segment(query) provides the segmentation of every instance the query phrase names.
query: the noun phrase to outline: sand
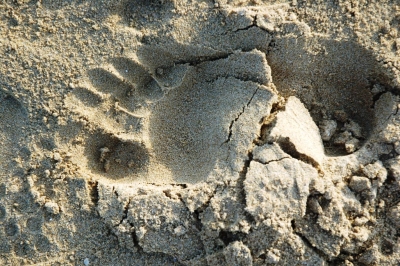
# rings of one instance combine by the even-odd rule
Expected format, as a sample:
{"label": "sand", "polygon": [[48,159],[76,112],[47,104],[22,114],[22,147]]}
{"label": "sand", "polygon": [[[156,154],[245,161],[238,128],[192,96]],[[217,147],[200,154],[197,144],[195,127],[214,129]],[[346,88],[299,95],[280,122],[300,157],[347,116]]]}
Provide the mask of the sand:
{"label": "sand", "polygon": [[400,261],[400,32],[400,1],[345,1],[179,0],[55,1],[5,0],[0,5],[0,265],[397,265]]}

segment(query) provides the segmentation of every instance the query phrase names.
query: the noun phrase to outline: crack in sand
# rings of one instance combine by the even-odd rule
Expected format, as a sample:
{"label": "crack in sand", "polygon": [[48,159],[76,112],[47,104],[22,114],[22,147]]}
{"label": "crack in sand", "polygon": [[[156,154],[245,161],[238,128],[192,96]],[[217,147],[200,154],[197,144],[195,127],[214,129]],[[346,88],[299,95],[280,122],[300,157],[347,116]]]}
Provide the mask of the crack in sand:
{"label": "crack in sand", "polygon": [[[237,29],[234,31],[232,31],[236,33],[237,32],[250,30],[248,29],[255,27],[259,28],[257,25],[253,24],[251,25],[250,25],[246,27]],[[255,23],[254,20],[253,23]]]}
{"label": "crack in sand", "polygon": [[89,181],[90,196],[91,200],[95,207],[96,205],[97,207],[99,200],[98,183],[97,181]]}
{"label": "crack in sand", "polygon": [[124,207],[123,211],[123,215],[119,223],[120,224],[115,225],[117,226],[121,225],[124,221],[125,220],[126,220],[128,216],[129,206],[131,202],[131,198],[128,198],[128,200]]}
{"label": "crack in sand", "polygon": [[234,54],[233,52],[228,53],[216,50],[214,51],[222,53],[222,55],[217,55],[207,56],[207,58],[203,59],[202,57],[201,59],[185,60],[181,61],[179,60],[173,63],[176,65],[183,65],[188,64],[191,66],[195,67],[203,63],[218,61],[218,60],[230,58],[228,57]]}
{"label": "crack in sand", "polygon": [[245,112],[247,106],[248,107],[250,105],[256,93],[258,92],[259,88],[257,88],[246,105],[244,106],[243,106],[242,110],[237,116],[234,120],[231,121],[229,128],[229,132],[227,140],[222,143],[221,145],[225,144],[226,143],[230,142],[232,135],[232,128],[235,122],[239,120],[240,116]]}
{"label": "crack in sand", "polygon": [[311,157],[305,154],[298,152],[294,144],[287,139],[281,139],[277,141],[277,142],[280,147],[283,151],[291,156],[296,159],[310,165],[311,166],[316,169],[321,176],[325,175],[323,170],[322,170],[320,165]]}
{"label": "crack in sand", "polygon": [[285,159],[289,159],[293,157],[282,157],[282,158],[274,160],[270,160],[265,162],[261,162],[263,161],[257,159],[253,159],[252,161],[265,165],[266,165],[273,162],[279,162]]}

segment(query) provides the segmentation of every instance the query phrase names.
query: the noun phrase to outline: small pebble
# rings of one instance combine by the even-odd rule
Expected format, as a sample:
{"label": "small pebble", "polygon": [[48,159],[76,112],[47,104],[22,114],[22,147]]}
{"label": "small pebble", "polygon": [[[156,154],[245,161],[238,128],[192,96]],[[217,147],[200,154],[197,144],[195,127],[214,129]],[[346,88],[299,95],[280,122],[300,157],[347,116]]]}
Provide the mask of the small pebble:
{"label": "small pebble", "polygon": [[53,159],[56,161],[61,161],[62,159],[61,155],[59,153],[55,152],[54,154],[53,152]]}
{"label": "small pebble", "polygon": [[60,210],[59,205],[57,203],[51,202],[46,202],[44,206],[47,212],[51,214],[55,215],[59,214]]}
{"label": "small pebble", "polygon": [[345,143],[345,148],[347,153],[352,153],[356,151],[359,147],[360,146],[359,141],[358,139],[354,138],[353,138],[349,140]]}
{"label": "small pebble", "polygon": [[44,171],[45,177],[50,177],[51,173],[50,170],[47,169]]}
{"label": "small pebble", "polygon": [[272,249],[268,251],[266,255],[267,255],[267,257],[266,262],[271,264],[275,264],[279,263],[280,259],[280,254],[279,250],[275,249]]}
{"label": "small pebble", "polygon": [[366,217],[359,217],[355,218],[355,219],[353,223],[353,225],[357,226],[361,226],[367,223],[370,220]]}
{"label": "small pebble", "polygon": [[84,260],[84,265],[87,266],[89,265],[89,260],[90,259],[86,258]]}
{"label": "small pebble", "polygon": [[350,122],[345,123],[344,127],[345,129],[346,130],[351,132],[353,136],[357,137],[358,138],[362,137],[362,130],[360,126],[360,125],[355,122],[351,120],[348,121]]}

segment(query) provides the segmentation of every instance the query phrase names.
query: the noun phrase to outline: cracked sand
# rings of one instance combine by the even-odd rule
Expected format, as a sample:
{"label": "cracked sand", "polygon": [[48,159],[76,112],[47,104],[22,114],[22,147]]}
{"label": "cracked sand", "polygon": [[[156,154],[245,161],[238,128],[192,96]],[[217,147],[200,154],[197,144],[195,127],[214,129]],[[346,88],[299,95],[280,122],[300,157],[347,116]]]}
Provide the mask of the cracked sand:
{"label": "cracked sand", "polygon": [[[2,265],[44,263],[77,264],[90,262],[94,264],[209,265],[321,264],[366,265],[392,264],[399,259],[398,232],[399,153],[398,74],[396,56],[389,55],[393,49],[397,11],[387,3],[348,6],[344,3],[306,6],[301,3],[271,5],[261,2],[250,5],[244,1],[160,1],[126,1],[86,3],[58,3],[51,1],[6,3],[7,15],[3,16],[0,43],[5,53],[0,56],[4,62],[0,75],[0,136],[3,141],[0,158],[0,231],[0,259]],[[373,28],[380,23],[367,23],[356,30],[354,24],[361,23],[361,16],[369,22],[382,19],[382,28]],[[379,41],[374,43],[374,35],[379,35]],[[371,13],[370,9],[385,10]]]}

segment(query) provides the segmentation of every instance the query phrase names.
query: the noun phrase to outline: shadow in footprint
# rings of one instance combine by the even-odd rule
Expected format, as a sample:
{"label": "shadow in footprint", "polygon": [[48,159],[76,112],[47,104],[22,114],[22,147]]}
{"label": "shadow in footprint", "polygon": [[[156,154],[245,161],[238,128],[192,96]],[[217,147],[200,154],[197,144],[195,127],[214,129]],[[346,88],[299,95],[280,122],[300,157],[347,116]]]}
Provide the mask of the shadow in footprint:
{"label": "shadow in footprint", "polygon": [[23,151],[24,149],[24,136],[25,136],[23,128],[28,124],[28,116],[27,112],[18,100],[9,94],[5,92],[0,88],[0,141],[1,145],[0,150],[0,176],[12,170],[13,159],[19,155],[28,153]]}
{"label": "shadow in footprint", "polygon": [[95,132],[86,139],[85,155],[88,160],[88,168],[96,173],[111,179],[118,179],[131,177],[141,173],[146,172],[149,161],[149,155],[147,149],[140,143],[132,141],[124,141],[111,135],[100,132]]}
{"label": "shadow in footprint", "polygon": [[96,107],[102,102],[102,98],[98,95],[93,93],[94,92],[89,91],[84,88],[76,88],[78,89],[74,90],[74,96],[87,106],[90,107]]}
{"label": "shadow in footprint", "polygon": [[339,133],[340,129],[354,122],[361,127],[361,133],[358,137],[362,145],[369,137],[375,125],[374,116],[372,87],[375,82],[385,83],[384,77],[377,68],[376,60],[371,52],[353,42],[347,41],[338,41],[315,38],[283,38],[276,41],[276,48],[269,53],[267,58],[272,70],[273,80],[280,93],[286,97],[293,95],[301,99],[308,109],[315,122],[321,125],[323,120],[337,120],[333,124],[337,123],[337,130],[330,140],[324,142],[326,154],[331,156],[348,154],[342,145],[338,145]]}
{"label": "shadow in footprint", "polygon": [[124,57],[117,57],[111,59],[110,62],[122,77],[127,81],[131,83],[136,85],[138,87],[143,86],[151,81],[152,79],[148,72],[143,66],[136,62],[128,58]]}
{"label": "shadow in footprint", "polygon": [[100,92],[111,94],[115,100],[120,102],[125,108],[136,109],[138,105],[149,104],[157,101],[164,96],[164,92],[158,84],[144,68],[133,64],[135,63],[127,59],[123,61],[120,59],[113,62],[118,64],[112,65],[121,77],[117,77],[117,73],[113,73],[103,68],[98,68],[87,71],[92,85]]}
{"label": "shadow in footprint", "polygon": [[128,95],[131,90],[133,89],[131,85],[125,82],[118,77],[114,74],[102,68],[96,68],[88,71],[89,78],[94,87],[95,87],[100,91],[104,93],[108,93],[112,95],[117,98],[122,98]]}

